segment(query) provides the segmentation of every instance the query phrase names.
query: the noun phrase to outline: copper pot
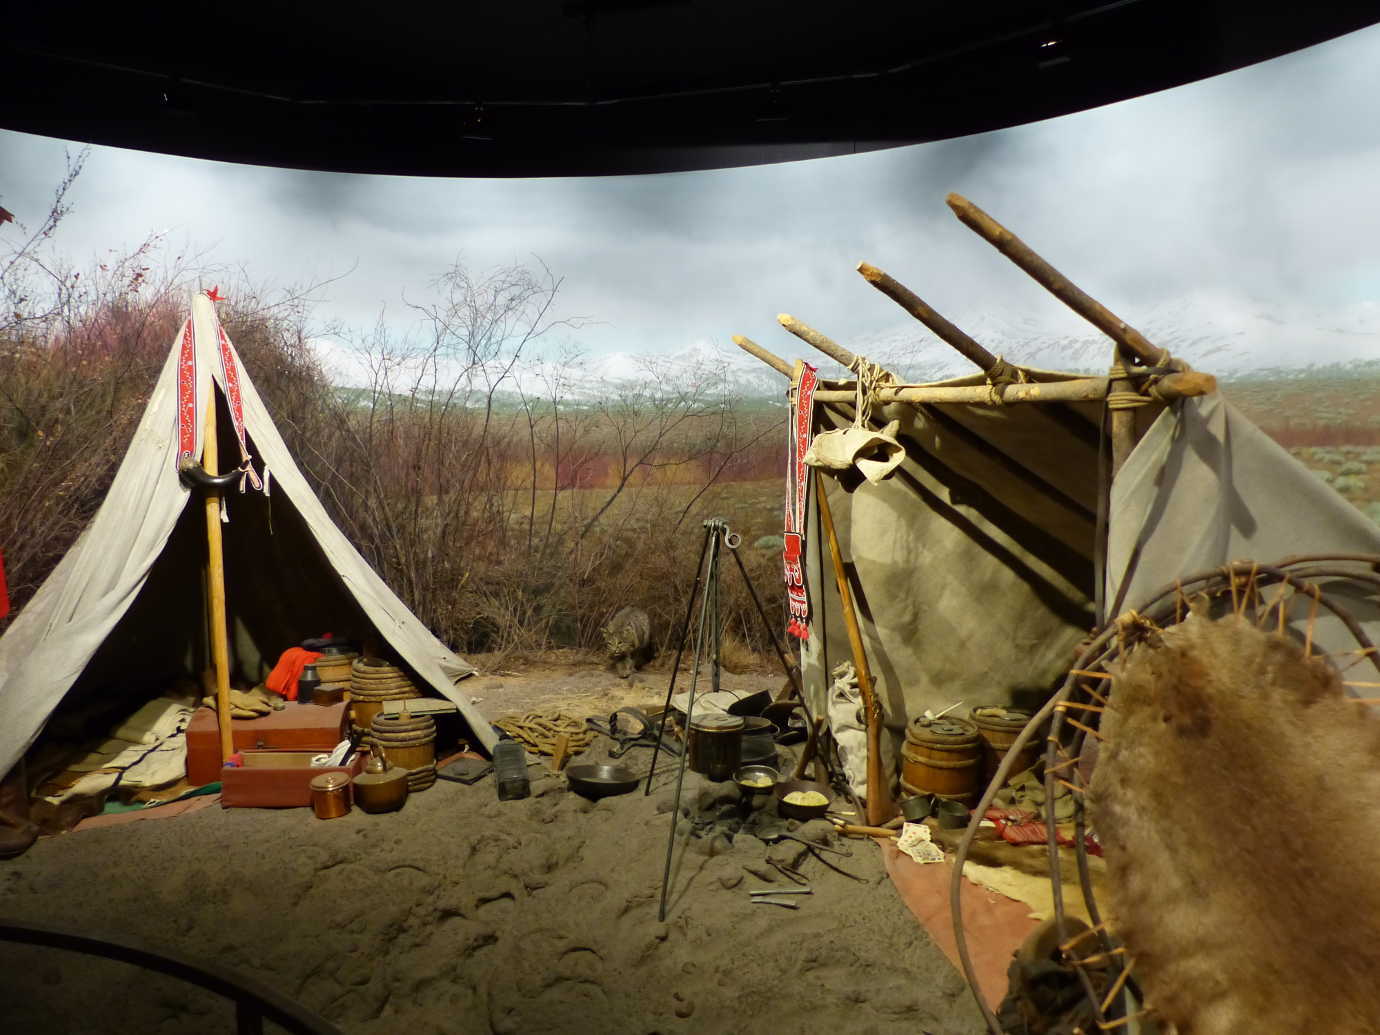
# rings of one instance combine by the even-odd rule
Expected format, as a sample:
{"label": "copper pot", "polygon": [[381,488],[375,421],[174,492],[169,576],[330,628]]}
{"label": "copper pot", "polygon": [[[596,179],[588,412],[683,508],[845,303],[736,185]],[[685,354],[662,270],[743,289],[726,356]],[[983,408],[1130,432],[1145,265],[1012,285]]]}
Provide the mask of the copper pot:
{"label": "copper pot", "polygon": [[320,774],[311,780],[310,785],[313,810],[318,819],[328,819],[342,817],[350,811],[350,779],[343,771],[333,771]]}
{"label": "copper pot", "polygon": [[378,813],[396,810],[402,806],[408,794],[408,770],[398,766],[390,766],[382,756],[374,755],[366,766],[365,771],[355,776],[353,780],[354,799],[361,809],[370,813]]}

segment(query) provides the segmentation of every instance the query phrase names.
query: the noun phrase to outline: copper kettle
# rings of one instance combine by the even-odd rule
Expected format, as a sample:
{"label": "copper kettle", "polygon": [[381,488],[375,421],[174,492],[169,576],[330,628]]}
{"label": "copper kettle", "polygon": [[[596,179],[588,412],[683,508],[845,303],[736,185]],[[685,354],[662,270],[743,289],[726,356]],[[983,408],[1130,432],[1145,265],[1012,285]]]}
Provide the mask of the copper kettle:
{"label": "copper kettle", "polygon": [[408,794],[408,770],[401,767],[389,765],[382,751],[375,749],[365,767],[364,771],[353,778],[355,803],[365,812],[374,813],[393,811],[402,806]]}

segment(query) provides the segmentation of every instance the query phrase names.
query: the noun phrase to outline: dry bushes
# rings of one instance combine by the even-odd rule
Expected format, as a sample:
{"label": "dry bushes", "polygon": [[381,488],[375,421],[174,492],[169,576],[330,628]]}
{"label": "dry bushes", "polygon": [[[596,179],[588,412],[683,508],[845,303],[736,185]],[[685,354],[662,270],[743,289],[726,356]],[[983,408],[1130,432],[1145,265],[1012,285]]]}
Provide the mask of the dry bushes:
{"label": "dry bushes", "polygon": [[[220,316],[296,459],[340,527],[425,624],[459,651],[539,652],[551,646],[596,647],[599,627],[616,608],[633,602],[652,613],[658,639],[675,641],[703,532],[699,522],[721,505],[740,505],[726,479],[780,469],[779,416],[739,413],[720,371],[648,371],[644,378],[591,395],[580,393],[578,356],[534,357],[534,345],[554,328],[577,324],[551,315],[560,282],[544,269],[510,267],[477,277],[458,265],[437,280],[434,302],[414,307],[426,331],[419,339],[400,341],[381,328],[358,345],[373,377],[364,390],[334,388],[309,347],[312,313],[307,291],[270,293],[174,262],[153,274],[157,242],[91,270],[65,271],[47,255],[48,225],[0,258],[0,288],[9,316],[0,323],[0,535],[16,612],[71,546],[104,497],[181,319],[189,292],[217,279],[230,299]],[[734,574],[725,580],[725,615],[737,638],[758,651],[768,648],[749,597]],[[775,554],[746,557],[769,607],[781,608]],[[743,528],[748,542],[779,524],[774,494],[758,528]],[[51,224],[64,212],[60,190]]]}

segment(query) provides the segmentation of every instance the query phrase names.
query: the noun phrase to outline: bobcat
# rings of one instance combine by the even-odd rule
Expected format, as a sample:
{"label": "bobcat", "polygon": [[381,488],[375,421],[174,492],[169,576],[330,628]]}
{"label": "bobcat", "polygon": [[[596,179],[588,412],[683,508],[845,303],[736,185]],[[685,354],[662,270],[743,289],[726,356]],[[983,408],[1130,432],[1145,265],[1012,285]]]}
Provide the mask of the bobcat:
{"label": "bobcat", "polygon": [[655,653],[651,640],[651,619],[645,611],[637,607],[627,606],[618,611],[600,631],[613,669],[622,678],[629,678],[634,671],[649,662]]}

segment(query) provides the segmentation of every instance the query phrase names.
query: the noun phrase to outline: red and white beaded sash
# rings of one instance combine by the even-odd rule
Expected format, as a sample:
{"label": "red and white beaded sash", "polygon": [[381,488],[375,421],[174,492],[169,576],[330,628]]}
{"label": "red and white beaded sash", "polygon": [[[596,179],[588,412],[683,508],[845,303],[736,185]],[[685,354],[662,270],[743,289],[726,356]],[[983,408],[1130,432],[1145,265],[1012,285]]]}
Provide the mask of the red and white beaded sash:
{"label": "red and white beaded sash", "polygon": [[787,498],[785,513],[783,562],[789,613],[787,633],[802,640],[809,639],[809,609],[803,570],[803,552],[809,479],[809,469],[803,460],[811,442],[813,397],[817,382],[817,369],[802,362],[802,372],[792,400],[788,429]]}

